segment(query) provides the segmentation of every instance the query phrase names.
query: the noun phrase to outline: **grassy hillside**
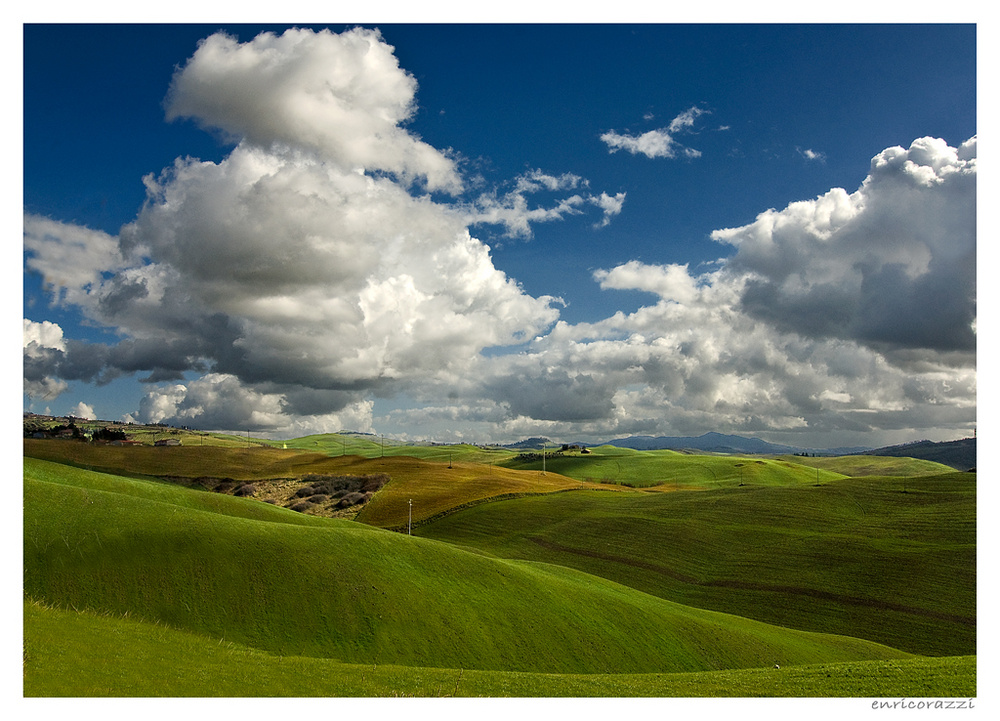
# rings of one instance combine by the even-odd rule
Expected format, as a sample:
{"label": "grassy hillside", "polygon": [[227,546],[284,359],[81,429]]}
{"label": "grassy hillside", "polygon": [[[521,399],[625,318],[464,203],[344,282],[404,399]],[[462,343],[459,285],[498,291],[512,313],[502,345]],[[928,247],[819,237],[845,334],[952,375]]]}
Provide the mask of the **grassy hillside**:
{"label": "grassy hillside", "polygon": [[963,471],[974,469],[977,464],[977,441],[976,436],[948,442],[940,442],[922,441],[870,450],[870,455],[887,456],[895,456],[925,459],[949,466],[958,470]]}
{"label": "grassy hillside", "polygon": [[[561,673],[602,673],[673,672],[904,658],[906,654],[888,647],[849,637],[789,630],[732,615],[690,608],[567,568],[484,557],[438,542],[384,531],[353,522],[311,518],[253,501],[103,474],[26,459],[24,487],[24,588],[26,597],[60,608],[134,617],[279,656],[305,656],[361,664]],[[116,658],[93,659],[95,665],[119,663]],[[26,668],[37,649],[27,648]],[[29,613],[27,637],[35,633]]]}
{"label": "grassy hillside", "polygon": [[299,656],[277,656],[246,646],[201,636],[132,618],[62,610],[34,602],[24,603],[25,630],[23,671],[25,696],[195,697],[272,696],[298,697],[319,696],[521,696],[635,696],[668,697],[690,696],[859,697],[975,697],[976,657],[902,659],[709,672],[664,674],[612,674],[564,675],[411,667],[381,664],[345,664],[334,660]]}
{"label": "grassy hillside", "polygon": [[262,446],[247,447],[186,445],[178,447],[128,446],[124,447],[68,441],[24,439],[23,444],[23,456],[74,465],[83,468],[127,475],[161,476],[168,475],[193,477],[214,475],[247,480],[296,476],[321,471],[338,464],[323,453],[312,453]]}
{"label": "grassy hillside", "polygon": [[520,470],[470,463],[454,463],[450,466],[406,457],[358,463],[359,468],[384,464],[392,479],[357,516],[357,520],[377,527],[403,529],[407,527],[412,499],[412,518],[414,522],[420,522],[487,499],[530,494],[541,494],[592,487],[593,485],[550,472]]}
{"label": "grassy hillside", "polygon": [[590,485],[558,474],[508,469],[501,466],[429,460],[403,455],[369,458],[355,455],[329,456],[322,453],[264,447],[238,448],[189,446],[161,448],[147,447],[122,447],[50,440],[24,440],[24,456],[70,464],[82,468],[141,477],[182,477],[190,479],[206,476],[225,477],[249,481],[300,478],[312,474],[356,475],[387,474],[393,480],[376,495],[363,512],[362,520],[374,526],[402,528],[408,523],[411,499],[413,520],[418,522],[455,508],[498,496],[546,493]]}
{"label": "grassy hillside", "polygon": [[[670,450],[641,451],[611,446],[590,448],[588,454],[572,453],[547,458],[545,464],[546,470],[579,480],[672,490],[678,487],[700,489],[737,486],[741,483],[750,484],[782,485],[820,482],[842,477],[841,473],[808,467],[787,459],[765,459],[756,457],[689,455]],[[508,467],[524,470],[541,470],[542,460],[523,461],[515,458],[503,464]]]}
{"label": "grassy hillside", "polygon": [[934,655],[972,654],[976,648],[976,538],[975,473],[954,473],[913,478],[875,477],[837,480],[821,485],[735,487],[691,493],[574,493],[517,499],[467,509],[418,528],[420,535],[474,548],[500,557],[528,559],[560,564],[608,578],[649,593],[697,607],[723,610],[785,626],[863,637],[918,653]]}
{"label": "grassy hillside", "polygon": [[441,445],[410,445],[372,435],[350,434],[317,434],[290,440],[285,444],[289,448],[322,453],[332,456],[355,455],[370,458],[405,456],[442,463],[457,462],[491,464],[514,457],[515,452],[497,447],[483,447],[467,444]]}
{"label": "grassy hillside", "polygon": [[937,475],[954,472],[954,468],[934,461],[904,457],[895,457],[864,455],[850,455],[852,456],[820,457],[782,456],[778,459],[851,477],[872,476],[901,476]]}

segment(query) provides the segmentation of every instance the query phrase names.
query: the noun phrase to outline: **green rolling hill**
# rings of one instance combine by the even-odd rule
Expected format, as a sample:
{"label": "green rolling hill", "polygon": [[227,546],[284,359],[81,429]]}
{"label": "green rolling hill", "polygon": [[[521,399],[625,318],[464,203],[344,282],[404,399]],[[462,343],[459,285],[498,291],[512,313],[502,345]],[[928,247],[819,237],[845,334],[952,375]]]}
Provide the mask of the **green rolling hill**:
{"label": "green rolling hill", "polygon": [[599,696],[679,697],[946,697],[975,697],[976,657],[912,658],[717,671],[658,674],[549,674],[417,667],[386,664],[346,664],[332,659],[298,656],[278,656],[250,647],[113,614],[66,611],[36,602],[25,602],[24,696],[76,697],[294,697],[327,696],[361,697],[450,696],[578,697]]}
{"label": "green rolling hill", "polygon": [[576,492],[516,499],[466,509],[417,528],[419,534],[501,557],[528,559],[569,566],[687,605],[722,610],[784,626],[867,638],[917,653],[935,655],[972,654],[976,647],[976,555],[975,474],[953,472],[941,476],[845,478],[818,485],[732,487],[698,492],[652,493]]}
{"label": "green rolling hill", "polygon": [[[783,485],[812,483],[840,478],[845,475],[834,470],[822,469],[801,464],[793,457],[775,459],[750,456],[691,455],[669,450],[642,451],[612,446],[603,446],[588,449],[589,453],[572,452],[545,458],[545,469],[577,480],[625,485],[638,488],[679,488],[701,489],[737,486],[743,484]],[[521,470],[542,470],[541,458],[523,459],[516,457],[503,463],[506,467]]]}
{"label": "green rolling hill", "polygon": [[278,656],[307,656],[344,662],[553,673],[634,673],[696,671],[831,662],[904,658],[905,652],[859,639],[787,629],[723,613],[691,608],[565,567],[490,558],[435,541],[379,530],[352,522],[310,518],[258,502],[117,477],[25,459],[24,586],[26,597],[58,608],[121,615],[247,646]]}
{"label": "green rolling hill", "polygon": [[[58,441],[24,441],[24,695],[257,695],[800,696],[904,695],[973,696],[976,670],[976,476],[913,458],[709,456],[606,447],[546,456],[546,462],[508,450],[458,446],[389,446],[365,437],[326,435],[246,449],[238,440],[177,448],[119,448]],[[391,479],[352,522],[299,513],[261,501],[189,488],[158,479],[218,475],[264,483],[314,474],[387,474]],[[414,502],[414,537],[380,528],[405,529],[410,499]]]}

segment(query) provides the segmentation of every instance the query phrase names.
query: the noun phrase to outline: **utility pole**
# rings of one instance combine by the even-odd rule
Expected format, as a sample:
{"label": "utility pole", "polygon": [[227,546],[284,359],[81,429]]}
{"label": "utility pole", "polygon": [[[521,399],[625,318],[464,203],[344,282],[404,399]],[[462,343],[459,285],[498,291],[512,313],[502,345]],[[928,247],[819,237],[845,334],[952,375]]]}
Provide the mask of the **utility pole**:
{"label": "utility pole", "polygon": [[408,535],[412,535],[411,531],[412,525],[412,499],[409,499],[409,504],[408,527]]}
{"label": "utility pole", "polygon": [[543,460],[542,469],[542,474],[545,475],[546,473],[545,460],[546,462],[545,445],[543,442],[542,447],[542,462]]}

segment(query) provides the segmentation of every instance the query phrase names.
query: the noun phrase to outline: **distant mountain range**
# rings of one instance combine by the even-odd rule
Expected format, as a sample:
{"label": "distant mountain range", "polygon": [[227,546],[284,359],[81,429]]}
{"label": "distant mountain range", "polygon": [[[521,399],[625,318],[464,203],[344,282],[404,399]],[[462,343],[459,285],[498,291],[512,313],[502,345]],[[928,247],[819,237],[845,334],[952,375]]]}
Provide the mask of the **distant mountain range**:
{"label": "distant mountain range", "polygon": [[823,449],[803,448],[766,442],[760,439],[710,432],[697,437],[667,437],[636,436],[608,441],[603,445],[608,445],[639,450],[688,450],[722,453],[772,454],[816,453],[826,455],[847,455],[868,452],[867,447],[847,447]]}
{"label": "distant mountain range", "polygon": [[964,471],[976,468],[976,437],[947,442],[922,441],[873,449],[865,447],[844,447],[820,449],[797,447],[770,443],[759,439],[711,432],[697,437],[665,437],[637,436],[609,441],[603,444],[639,450],[656,450],[665,449],[682,451],[686,450],[717,453],[776,454],[861,455],[908,457],[933,461]]}
{"label": "distant mountain range", "polygon": [[947,442],[933,442],[925,440],[907,444],[885,447],[863,452],[868,455],[872,455],[915,458],[933,461],[947,465],[961,471],[966,471],[976,468],[977,446],[976,437]]}

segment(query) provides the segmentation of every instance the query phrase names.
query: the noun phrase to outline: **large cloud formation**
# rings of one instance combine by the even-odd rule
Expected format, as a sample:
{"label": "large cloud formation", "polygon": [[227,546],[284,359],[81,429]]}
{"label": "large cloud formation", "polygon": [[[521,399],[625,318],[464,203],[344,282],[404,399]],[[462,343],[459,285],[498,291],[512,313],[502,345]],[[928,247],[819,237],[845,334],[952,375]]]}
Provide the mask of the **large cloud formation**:
{"label": "large cloud formation", "polygon": [[[397,421],[442,422],[459,415],[472,420],[470,437],[499,432],[513,437],[540,432],[583,439],[633,434],[699,434],[708,430],[762,434],[802,446],[798,438],[823,436],[828,444],[863,444],[878,430],[881,438],[908,440],[930,428],[966,433],[976,421],[975,248],[976,138],[954,149],[939,139],[920,138],[909,149],[889,148],[873,158],[870,174],[853,194],[837,188],[818,198],[767,211],[746,227],[717,230],[712,237],[737,249],[713,271],[696,274],[683,265],[652,265],[633,261],[593,273],[602,289],[643,291],[657,296],[655,303],[593,323],[568,324],[560,321],[525,354],[483,360],[468,394],[475,403],[397,412]],[[431,405],[440,392],[437,388],[422,399]]]}
{"label": "large cloud formation", "polygon": [[975,352],[976,284],[976,138],[955,149],[939,139],[924,138],[914,141],[908,150],[897,146],[883,151],[872,160],[870,173],[856,193],[835,189],[814,200],[794,203],[783,210],[762,212],[749,226],[715,231],[713,239],[735,245],[738,251],[728,264],[733,272],[749,274],[740,307],[755,318],[808,337],[847,338],[883,350]]}
{"label": "large cloud formation", "polygon": [[[624,194],[592,193],[584,177],[533,170],[514,180],[509,190],[465,199],[460,163],[404,129],[415,108],[415,85],[377,31],[359,29],[339,34],[294,30],[241,43],[223,34],[208,37],[175,76],[166,101],[168,118],[191,118],[236,142],[231,154],[217,163],[182,157],[158,176],[146,177],[147,200],[135,219],[115,236],[29,215],[23,229],[28,268],[41,273],[55,303],[77,307],[90,323],[115,330],[122,340],[113,346],[63,337],[58,325],[25,320],[25,394],[52,399],[73,380],[104,384],[123,374],[143,372],[151,387],[131,419],[295,435],[348,428],[373,430],[373,398],[405,397],[385,421],[443,439],[509,439],[537,433],[588,440],[632,433],[684,434],[717,431],[784,434],[825,433],[832,442],[854,442],[871,429],[968,428],[975,420],[975,138],[956,149],[929,137],[877,154],[868,177],[853,194],[840,190],[764,213],[745,227],[717,230],[712,237],[736,251],[708,272],[634,261],[593,273],[605,292],[640,290],[656,299],[632,313],[574,325],[559,320],[560,298],[531,296],[492,264],[489,248],[470,233],[470,226],[491,222],[514,236],[531,236],[531,225],[597,210],[599,228],[623,210]],[[693,108],[662,131],[670,137],[689,128],[700,113]],[[559,194],[550,207],[531,207],[530,196]],[[635,139],[634,151],[663,155]],[[515,345],[516,354],[483,350]],[[684,152],[673,140],[662,147]]]}
{"label": "large cloud formation", "polygon": [[385,43],[377,31],[360,29],[338,35],[325,30],[290,29],[279,36],[266,32],[244,44],[221,32],[202,40],[195,54],[174,78],[168,96],[167,118],[189,117],[253,146],[276,150],[284,146],[314,153],[340,167],[387,171],[409,180],[422,178],[430,189],[458,190],[463,185],[452,161],[399,126],[414,113],[415,79],[400,69],[392,47]]}
{"label": "large cloud formation", "polygon": [[[244,44],[222,33],[208,37],[173,78],[166,104],[168,118],[190,118],[238,143],[219,164],[182,157],[157,177],[146,177],[147,200],[135,221],[122,228],[118,237],[34,216],[25,217],[26,266],[42,275],[56,302],[78,307],[91,322],[115,329],[125,339],[115,347],[76,341],[34,352],[26,392],[59,387],[45,377],[105,383],[123,373],[149,371],[148,381],[180,380],[187,371],[212,371],[217,386],[235,391],[231,379],[270,397],[278,395],[285,413],[298,414],[307,388],[313,417],[350,408],[371,408],[365,393],[389,394],[415,376],[449,378],[485,347],[520,343],[537,335],[559,316],[552,297],[531,297],[492,264],[488,247],[469,234],[468,223],[497,223],[516,230],[581,203],[597,206],[606,218],[620,210],[622,197],[574,195],[558,200],[553,210],[514,206],[500,217],[469,217],[471,204],[435,202],[428,192],[458,193],[463,184],[455,162],[400,126],[413,114],[416,84],[376,30],[357,29],[340,34],[292,29],[279,36],[267,32]],[[570,182],[538,171],[525,182],[550,184],[549,190],[570,190],[587,181],[573,176]],[[153,420],[152,408],[182,408],[179,417],[193,418],[191,407],[151,403],[142,419]]]}

